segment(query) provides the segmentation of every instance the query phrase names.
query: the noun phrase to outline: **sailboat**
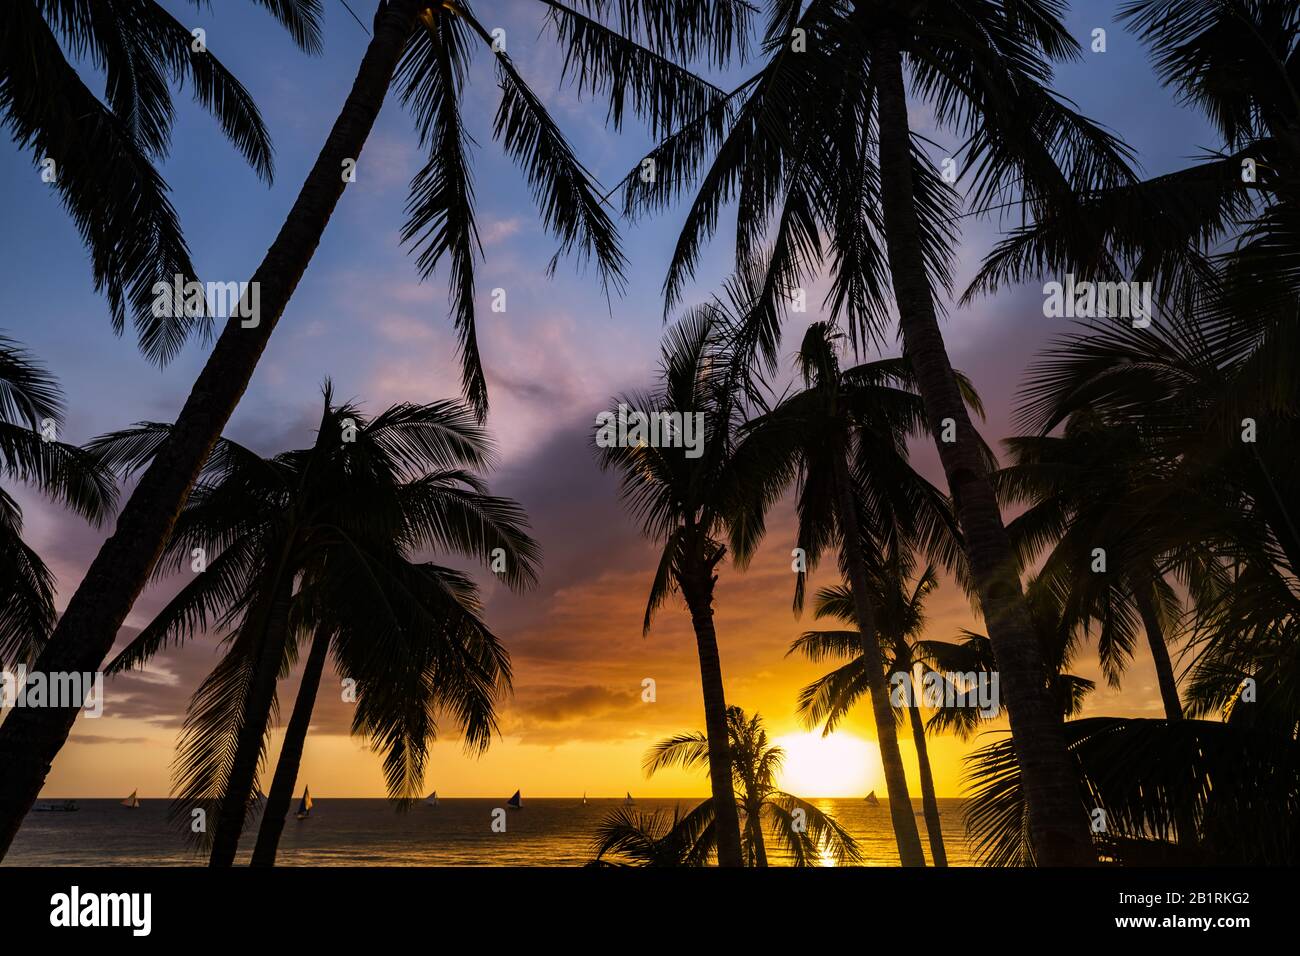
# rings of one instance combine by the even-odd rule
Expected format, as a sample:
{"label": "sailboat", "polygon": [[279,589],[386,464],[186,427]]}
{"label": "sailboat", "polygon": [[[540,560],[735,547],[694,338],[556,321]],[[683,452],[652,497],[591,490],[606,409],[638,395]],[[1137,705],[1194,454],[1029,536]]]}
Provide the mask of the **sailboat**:
{"label": "sailboat", "polygon": [[138,797],[138,790],[134,790],[127,798],[119,802],[121,806],[129,808],[138,808],[141,806],[141,802]]}
{"label": "sailboat", "polygon": [[630,792],[627,792],[624,804],[626,806],[631,806],[635,804]]}
{"label": "sailboat", "polygon": [[582,797],[582,806],[587,806],[588,802],[585,790]]}
{"label": "sailboat", "polygon": [[865,797],[865,802],[873,806],[878,806],[879,802],[877,798],[874,789]]}
{"label": "sailboat", "polygon": [[436,790],[433,790],[424,803],[429,806],[438,806],[438,798]]}
{"label": "sailboat", "polygon": [[517,790],[507,803],[507,807],[514,810],[522,810],[521,792]]}
{"label": "sailboat", "polygon": [[305,787],[303,796],[296,814],[297,819],[301,820],[307,818],[310,814],[312,807],[312,800],[310,794],[309,787]]}

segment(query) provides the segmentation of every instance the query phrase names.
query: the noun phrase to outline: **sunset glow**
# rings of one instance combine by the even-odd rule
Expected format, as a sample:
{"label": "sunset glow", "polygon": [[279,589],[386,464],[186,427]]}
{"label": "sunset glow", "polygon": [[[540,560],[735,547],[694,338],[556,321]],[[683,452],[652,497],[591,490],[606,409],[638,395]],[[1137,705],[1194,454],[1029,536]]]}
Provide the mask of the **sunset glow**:
{"label": "sunset glow", "polygon": [[777,739],[774,743],[785,751],[785,760],[780,779],[780,789],[807,797],[842,797],[863,796],[868,791],[881,785],[879,749],[876,744],[846,733],[838,732],[825,737],[818,733],[791,734]]}

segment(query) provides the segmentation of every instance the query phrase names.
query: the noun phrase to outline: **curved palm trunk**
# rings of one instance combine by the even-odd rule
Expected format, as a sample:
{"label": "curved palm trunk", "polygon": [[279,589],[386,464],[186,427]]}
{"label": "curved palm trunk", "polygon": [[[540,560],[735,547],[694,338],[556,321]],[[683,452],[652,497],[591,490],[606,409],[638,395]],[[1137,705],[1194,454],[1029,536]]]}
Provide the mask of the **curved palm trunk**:
{"label": "curved palm trunk", "polygon": [[[389,0],[376,16],[374,32],[349,95],[280,232],[252,278],[260,285],[261,314],[257,326],[245,329],[238,317],[229,320],[176,420],[174,428],[120,513],[113,535],[106,540],[69,603],[32,671],[83,672],[98,670],[113,644],[118,630],[148,578],[198,472],[244,392],[272,332],[309,263],[343,191],[342,160],[358,158],[383,103],[420,3],[416,0]],[[0,731],[0,860],[6,853],[22,821],[39,794],[53,760],[65,742],[78,713],[72,708],[25,708],[12,711]]]}
{"label": "curved palm trunk", "polygon": [[912,363],[930,424],[937,439],[947,418],[956,424],[955,442],[935,441],[966,544],[966,551],[998,665],[1028,809],[1029,825],[1037,862],[1044,865],[1090,865],[1096,863],[1075,770],[1065,744],[1060,713],[1047,689],[1047,672],[1025,608],[1016,563],[988,475],[980,456],[978,437],[970,421],[937,321],[931,287],[924,265],[911,168],[910,133],[900,49],[896,38],[883,32],[877,36],[871,71],[877,86],[880,179],[889,265],[898,308],[905,353]]}
{"label": "curved palm trunk", "polygon": [[897,738],[896,725],[884,672],[885,667],[877,636],[873,610],[867,597],[870,587],[846,460],[840,455],[835,455],[835,488],[837,513],[841,531],[841,544],[849,574],[850,586],[854,602],[886,786],[892,823],[902,865],[924,867],[925,861],[909,793],[904,766]]}
{"label": "curved palm trunk", "polygon": [[290,720],[288,724],[260,825],[251,863],[255,867],[274,865],[279,842],[291,803],[311,718],[330,644],[329,634],[320,630],[313,639]]}
{"label": "curved palm trunk", "polygon": [[694,580],[683,578],[679,582],[690,612],[697,643],[703,695],[711,788],[715,809],[719,866],[730,867],[743,866],[738,814],[732,782],[732,771],[724,691],[712,611],[713,586],[715,581],[711,567],[706,567]]}
{"label": "curved palm trunk", "polygon": [[243,720],[225,789],[219,802],[209,862],[211,867],[232,866],[245,821],[249,799],[254,788],[264,740],[274,702],[277,682],[289,631],[288,620],[292,588],[292,578],[280,584],[273,598],[248,696],[244,706]]}
{"label": "curved palm trunk", "polygon": [[1142,621],[1153,660],[1166,717],[1169,721],[1182,720],[1183,714],[1179,694],[1170,656],[1154,601],[1154,588],[1139,585],[1134,590],[1134,599]]}
{"label": "curved palm trunk", "polygon": [[929,757],[924,723],[916,696],[916,689],[913,685],[913,701],[907,708],[909,715],[918,761],[923,810],[933,864],[936,868],[948,866],[941,828],[941,823]]}

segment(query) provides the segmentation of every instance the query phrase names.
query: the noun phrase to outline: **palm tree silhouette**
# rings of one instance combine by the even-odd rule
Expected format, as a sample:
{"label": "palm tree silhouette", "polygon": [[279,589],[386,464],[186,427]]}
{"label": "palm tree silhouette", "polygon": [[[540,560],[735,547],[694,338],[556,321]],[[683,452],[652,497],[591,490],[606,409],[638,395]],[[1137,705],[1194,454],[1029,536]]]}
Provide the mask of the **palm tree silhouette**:
{"label": "palm tree silhouette", "polygon": [[[189,82],[199,103],[215,115],[226,135],[263,180],[271,181],[273,164],[270,139],[254,101],[209,49],[195,49],[195,36],[155,0],[116,0],[112,3],[47,5],[5,2],[0,12],[0,118],[21,149],[31,148],[43,176],[53,183],[89,250],[95,287],[107,294],[114,330],[123,331],[129,314],[143,352],[161,365],[175,355],[192,332],[210,335],[210,317],[155,314],[156,282],[170,287],[177,275],[189,281],[196,273],[164,180],[152,164],[169,150],[173,111],[169,85]],[[181,466],[167,489],[156,474],[144,494],[133,492],[103,550],[111,553],[89,568],[79,587],[45,643],[36,667],[45,672],[96,671],[111,648],[117,631],[146,580],[189,486],[230,413],[206,427],[211,433],[192,448],[192,464]],[[5,855],[78,714],[74,708],[26,709],[0,727],[0,758],[10,770],[0,782],[0,859]],[[308,53],[320,50],[319,0],[258,0]],[[89,89],[63,48],[107,74],[106,104]],[[197,404],[213,404],[210,391]],[[204,413],[191,407],[185,420]]]}
{"label": "palm tree silhouette", "polygon": [[[1155,327],[1143,330],[1109,327],[1069,336],[1052,346],[1031,377],[1025,421],[1037,442],[1078,415],[1092,415],[1143,440],[1153,479],[1109,523],[1142,521],[1143,536],[1128,542],[1155,556],[1174,554],[1198,579],[1184,582],[1195,602],[1187,648],[1193,655],[1183,701],[1190,715],[1227,711],[1242,720],[1260,720],[1288,737],[1293,732],[1296,695],[1278,690],[1294,685],[1299,673],[1286,650],[1298,616],[1293,583],[1300,567],[1300,535],[1297,531],[1295,394],[1292,356],[1300,345],[1296,320],[1300,279],[1300,246],[1297,242],[1300,98],[1289,65],[1300,34],[1300,21],[1288,4],[1208,0],[1134,0],[1120,14],[1150,49],[1158,75],[1184,102],[1203,112],[1219,133],[1220,145],[1186,168],[1151,179],[1099,191],[1081,200],[1078,214],[1059,212],[1038,218],[1007,238],[987,261],[971,290],[985,290],[1050,271],[1072,271],[1085,278],[1153,281],[1166,310]],[[1257,708],[1233,707],[1246,677],[1269,682],[1274,691]],[[1161,689],[1170,711],[1167,673]],[[1261,436],[1246,440],[1247,426]]]}
{"label": "palm tree silhouette", "polygon": [[624,179],[624,206],[633,214],[665,206],[699,179],[665,281],[666,305],[672,308],[694,268],[704,241],[716,229],[722,204],[737,198],[736,261],[748,261],[771,236],[762,296],[751,315],[748,342],[769,368],[775,366],[782,319],[820,265],[829,267],[831,284],[826,304],[859,346],[881,338],[890,318],[888,291],[892,288],[905,355],[910,359],[969,553],[971,574],[998,656],[1018,752],[1025,761],[1030,826],[1046,863],[1090,863],[1093,859],[1085,821],[1073,800],[1073,774],[1022,599],[1015,563],[981,449],[938,325],[936,292],[948,287],[958,197],[914,138],[908,119],[906,75],[941,125],[964,140],[950,167],[965,174],[976,213],[1016,201],[1033,220],[1077,207],[1077,196],[1133,181],[1124,147],[1049,91],[1053,61],[1080,55],[1053,2],[973,5],[950,0],[856,0],[850,3],[774,4],[765,29],[765,64],[718,106],[689,120],[650,154],[660,168],[675,170],[671,180],[648,182],[634,174]]}
{"label": "palm tree silhouette", "polygon": [[[909,564],[894,561],[885,569],[873,569],[872,577],[882,634],[888,637],[884,646],[887,671],[895,681],[909,674],[903,705],[908,712],[918,757],[924,814],[935,866],[947,865],[925,734],[953,732],[963,739],[971,738],[986,723],[1004,714],[1000,696],[983,709],[957,695],[970,690],[957,676],[996,673],[996,664],[988,636],[962,628],[960,643],[919,639],[925,625],[922,603],[938,582],[933,566],[926,566],[909,593],[903,586],[907,576],[898,572]],[[798,710],[811,727],[824,723],[824,733],[830,733],[868,689],[860,648],[860,635],[855,631],[807,631],[793,643],[788,653],[800,652],[810,660],[847,659],[849,661],[801,690]],[[1053,605],[1051,592],[1031,585],[1027,592],[1032,621],[1045,658],[1053,664],[1048,689],[1066,717],[1077,713],[1094,682],[1063,671],[1075,647],[1061,637],[1070,631],[1061,627],[1059,605]],[[815,605],[816,617],[834,617],[850,625],[856,621],[851,596],[843,585],[819,590]],[[913,677],[919,664],[923,679],[938,691],[937,698],[918,691]],[[931,718],[923,723],[921,707],[931,706]]]}
{"label": "palm tree silhouette", "polygon": [[[1120,569],[1135,558],[1175,570],[1190,598],[1185,655],[1190,658],[1184,700],[1187,717],[1222,715],[1235,726],[1290,740],[1300,708],[1300,661],[1294,651],[1300,611],[1295,588],[1300,560],[1300,537],[1294,517],[1299,512],[1294,379],[1285,350],[1294,333],[1288,325],[1257,321],[1251,316],[1220,325],[1194,309],[1142,330],[1111,325],[1069,336],[1055,343],[1031,370],[1023,419],[1029,430],[1043,437],[1078,420],[1102,420],[1111,436],[1136,435],[1141,444],[1141,486],[1095,520],[1091,533],[1121,540]],[[1147,755],[1165,761],[1184,754],[1185,787],[1207,786],[1204,765],[1174,742],[1213,732],[1194,727],[1163,748],[1154,729],[1116,731],[1117,735],[1155,747]],[[1181,846],[1208,839],[1198,804],[1192,798],[1167,802]],[[1125,467],[1122,460],[1097,470],[1076,490],[1094,488]],[[1245,682],[1257,685],[1257,702],[1241,704]]]}
{"label": "palm tree silhouette", "polygon": [[[1290,334],[1277,327],[1263,338],[1250,321],[1206,329],[1197,316],[1172,316],[1150,328],[1106,327],[1069,336],[1053,344],[1030,371],[1023,421],[1036,436],[1025,443],[1051,448],[1050,432],[1073,421],[1101,420],[1110,436],[1128,435],[1141,444],[1141,487],[1108,512],[1098,512],[1089,534],[1115,539],[1125,529],[1136,529],[1121,542],[1119,567],[1139,561],[1175,571],[1192,602],[1189,643],[1198,702],[1191,709],[1200,714],[1227,705],[1254,666],[1248,663],[1253,653],[1271,657],[1277,636],[1293,628],[1297,607],[1290,583],[1300,574],[1300,535],[1294,517],[1300,510],[1296,489],[1300,476],[1293,449],[1300,436],[1293,411],[1296,401],[1293,377],[1276,351]],[[1076,489],[1080,494],[1112,479],[1127,466],[1119,461],[1096,467]],[[1247,442],[1249,428],[1257,431],[1262,440]]]}
{"label": "palm tree silhouette", "polygon": [[[1295,814],[1300,807],[1300,765],[1294,740],[1267,730],[1216,721],[1093,717],[1064,724],[1078,768],[1077,800],[1095,819],[1099,849],[1106,858],[1124,865],[1293,865],[1300,852],[1300,831]],[[973,787],[965,810],[973,847],[982,864],[994,866],[1033,865],[1033,848],[1026,843],[1023,823],[1024,805],[1018,769],[1011,742],[1003,739],[976,751],[968,758],[968,779]],[[1196,821],[1196,840],[1168,840],[1182,820]]]}
{"label": "palm tree silhouette", "polygon": [[[6,477],[28,484],[97,526],[111,514],[117,496],[114,479],[95,457],[76,446],[57,441],[57,432],[63,423],[63,402],[58,383],[29,353],[7,337],[0,335],[0,472]],[[38,554],[22,540],[22,511],[17,501],[0,487],[0,667],[34,660],[55,622],[54,576]]]}
{"label": "palm tree silhouette", "polygon": [[[495,727],[494,702],[509,681],[508,656],[478,618],[477,590],[465,576],[433,564],[412,562],[411,553],[429,547],[489,563],[512,588],[533,583],[539,549],[525,531],[526,518],[516,502],[489,495],[477,473],[491,464],[491,443],[469,409],[455,402],[394,405],[371,419],[352,403],[335,405],[329,384],[314,445],[264,458],[225,438],[218,443],[176,524],[158,573],[177,572],[194,554],[205,558],[205,566],[112,663],[111,671],[142,664],[169,644],[183,642],[211,627],[231,631],[229,651],[196,693],[189,709],[174,769],[176,791],[173,812],[189,820],[194,807],[211,807],[215,815],[210,865],[231,865],[254,790],[275,701],[277,678],[294,662],[299,640],[311,638],[306,675],[266,811],[267,835],[259,841],[259,864],[272,861],[327,650],[332,647],[339,672],[357,682],[358,704],[353,726],[386,752],[385,768],[390,794],[408,798],[420,792],[427,743],[436,735],[435,708],[451,714],[471,751],[486,748]],[[104,460],[129,472],[144,466],[166,440],[171,426],[148,423],[91,443]]]}
{"label": "palm tree silhouette", "polygon": [[[927,665],[939,660],[950,662],[960,646],[920,638],[925,628],[924,601],[939,584],[934,566],[926,565],[908,592],[906,576],[899,574],[904,562],[893,560],[887,569],[874,569],[870,579],[874,590],[871,596],[887,676],[907,675],[902,707],[894,710],[901,721],[900,709],[907,712],[916,749],[924,815],[933,865],[948,866],[926,738],[927,728],[922,715],[923,698],[912,678],[916,664],[945,685],[952,682],[948,675]],[[798,653],[815,663],[835,658],[848,661],[800,690],[798,712],[809,726],[824,725],[824,734],[829,734],[863,696],[870,693],[861,648],[861,633],[855,630],[809,630],[794,641],[786,655]],[[855,604],[849,589],[843,585],[820,589],[814,600],[814,617],[833,618],[851,626],[856,622]],[[963,712],[948,718],[953,724],[972,725],[979,720],[979,711],[960,705],[951,709]]]}
{"label": "palm tree silhouette", "polygon": [[[727,727],[737,805],[744,816],[743,849],[746,866],[768,866],[765,829],[775,835],[780,848],[790,856],[795,866],[818,865],[827,852],[841,865],[861,861],[860,853],[852,836],[830,816],[813,804],[777,788],[776,781],[785,756],[781,748],[770,744],[759,713],[748,717],[739,706],[727,709]],[[603,819],[595,843],[595,861],[605,862],[607,854],[643,865],[702,865],[716,845],[715,800],[709,799],[684,816],[676,812],[670,823],[661,813],[648,815],[621,808]],[[668,767],[700,770],[710,766],[710,743],[706,733],[683,733],[657,742],[646,754],[645,767],[648,776]]]}
{"label": "palm tree silhouette", "polygon": [[615,403],[639,413],[696,416],[705,424],[698,456],[684,445],[686,435],[656,444],[607,444],[596,449],[602,469],[619,472],[621,496],[642,525],[644,535],[663,545],[644,616],[643,633],[648,633],[654,613],[674,591],[680,592],[690,612],[699,657],[707,733],[710,744],[710,777],[717,813],[718,862],[722,866],[742,866],[739,820],[735,813],[727,730],[727,710],[713,614],[716,569],[727,553],[722,538],[728,535],[748,554],[762,532],[761,525],[743,525],[741,488],[751,477],[734,459],[737,429],[744,416],[738,369],[731,352],[732,324],[741,290],[729,284],[726,299],[693,309],[666,333],[662,351],[660,386],[653,392],[622,397]]}
{"label": "palm tree silhouette", "polygon": [[[129,316],[144,354],[162,365],[175,356],[191,333],[211,334],[211,317],[184,314],[164,317],[154,312],[155,282],[172,285],[176,274],[190,281],[196,274],[167,185],[153,164],[169,153],[174,112],[170,86],[190,86],[197,102],[217,119],[223,132],[261,179],[269,183],[273,175],[273,150],[268,132],[253,98],[207,46],[196,50],[196,37],[156,0],[114,0],[104,4],[67,3],[55,4],[7,3],[0,12],[0,116],[21,150],[30,150],[44,180],[54,186],[89,250],[96,290],[107,293],[114,330],[121,334]],[[305,52],[320,53],[320,0],[254,0],[278,21]],[[64,50],[106,77],[103,101],[88,87]]]}
{"label": "palm tree silhouette", "polygon": [[[910,467],[905,440],[927,426],[910,364],[904,359],[879,360],[841,371],[835,348],[839,338],[826,323],[810,325],[797,358],[805,389],[781,401],[773,410],[748,422],[737,460],[756,477],[768,500],[753,502],[758,512],[792,481],[798,483],[798,553],[807,559],[796,578],[795,607],[802,607],[805,572],[815,567],[826,548],[838,543],[840,569],[849,582],[889,798],[892,819],[903,865],[924,866],[924,855],[911,805],[885,675],[868,553],[884,554],[914,541],[937,554],[950,568],[959,564],[958,534],[945,497]],[[978,407],[973,391],[964,383],[966,397]]]}
{"label": "palm tree silhouette", "polygon": [[[145,583],[192,485],[244,391],[274,329],[304,274],[343,191],[345,162],[358,160],[388,91],[396,85],[430,159],[413,180],[403,238],[415,252],[422,276],[428,276],[445,256],[450,264],[451,306],[459,337],[465,393],[479,415],[485,413],[487,394],[474,333],[474,256],[479,249],[461,108],[466,66],[476,44],[491,51],[502,93],[492,130],[507,154],[521,167],[544,223],[560,242],[559,252],[595,260],[604,283],[619,286],[625,261],[599,189],[506,51],[474,14],[468,1],[379,0],[371,38],[347,98],[280,231],[251,279],[260,289],[260,316],[252,328],[239,319],[228,320],[165,441],[143,474],[119,516],[116,533],[103,544],[51,635],[40,666],[49,671],[95,670],[110,650],[118,629]],[[540,0],[567,54],[563,75],[583,91],[608,98],[610,122],[617,128],[629,108],[660,134],[682,117],[724,97],[680,64],[698,57],[718,65],[746,42],[749,5],[741,0],[712,0],[707,4],[669,0],[619,8],[616,27],[556,0]],[[18,713],[0,729],[0,758],[8,770],[0,784],[0,856],[4,854],[39,792],[47,769],[66,740],[76,714],[63,708]],[[269,4],[274,9],[298,12],[303,37],[310,36],[307,13],[316,9],[315,0]],[[4,37],[25,38],[27,24]],[[121,238],[115,226],[108,242]]]}
{"label": "palm tree silhouette", "polygon": [[[272,866],[292,799],[307,732],[328,653],[333,648],[337,673],[358,684],[352,733],[368,737],[383,753],[389,795],[404,805],[421,793],[428,746],[440,732],[435,713],[451,712],[464,732],[467,753],[485,751],[496,728],[495,703],[510,687],[509,655],[478,617],[481,611],[475,584],[450,568],[399,561],[384,569],[390,578],[374,589],[373,606],[358,600],[338,608],[338,595],[324,594],[303,674],[273,776],[251,861],[253,866]],[[454,508],[492,510],[497,504],[480,493],[448,483],[445,492]],[[452,512],[439,520],[459,520]]]}
{"label": "palm tree silhouette", "polygon": [[1150,280],[1159,287],[1162,300],[1179,308],[1189,304],[1205,329],[1236,321],[1263,331],[1293,318],[1295,296],[1300,290],[1300,250],[1296,226],[1300,212],[1300,144],[1293,133],[1300,121],[1300,101],[1290,59],[1300,37],[1300,24],[1289,4],[1235,0],[1129,0],[1119,15],[1150,49],[1157,74],[1183,102],[1203,112],[1219,133],[1222,145],[1183,170],[1098,191],[1080,199],[1078,211],[1056,210],[1025,225],[1000,242],[972,284],[971,291],[994,289],[1007,282],[1051,271],[1073,271],[1082,278]]}
{"label": "palm tree silhouette", "polygon": [[715,821],[710,800],[683,814],[680,807],[674,807],[672,814],[660,809],[649,811],[627,806],[614,807],[598,822],[593,842],[594,857],[587,865],[597,867],[701,867],[707,865],[716,845]]}
{"label": "palm tree silhouette", "polygon": [[[1138,625],[1145,631],[1167,719],[1180,719],[1183,711],[1167,643],[1169,626],[1180,618],[1179,598],[1164,576],[1169,569],[1166,555],[1151,554],[1150,545],[1168,538],[1149,526],[1153,514],[1143,507],[1145,497],[1164,481],[1165,460],[1150,456],[1150,445],[1137,429],[1087,410],[1072,414],[1060,435],[1021,436],[1005,441],[1013,460],[995,478],[1006,500],[1028,504],[1028,508],[1007,526],[1026,566],[1046,554],[1037,581],[1060,592],[1067,615],[1085,629],[1098,626],[1098,651],[1102,668],[1112,686],[1117,686],[1134,649]],[[1199,562],[1194,562],[1190,574],[1195,576]]]}

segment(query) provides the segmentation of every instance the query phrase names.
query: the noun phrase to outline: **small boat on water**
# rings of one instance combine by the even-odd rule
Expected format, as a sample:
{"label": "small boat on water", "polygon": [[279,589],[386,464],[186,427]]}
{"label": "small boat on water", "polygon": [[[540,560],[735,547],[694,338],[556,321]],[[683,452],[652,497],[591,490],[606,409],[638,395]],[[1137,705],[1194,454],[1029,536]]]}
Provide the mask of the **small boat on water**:
{"label": "small boat on water", "polygon": [[631,806],[635,805],[635,802],[630,793],[631,792],[627,792],[626,797],[624,803],[625,806]]}
{"label": "small boat on water", "polygon": [[73,800],[68,800],[60,803],[48,804],[33,808],[35,812],[77,812],[80,808]]}
{"label": "small boat on water", "polygon": [[438,806],[438,798],[436,790],[433,790],[424,803],[429,806]]}
{"label": "small boat on water", "polygon": [[879,806],[879,801],[873,789],[866,797],[864,801],[868,804],[874,806]]}
{"label": "small boat on water", "polygon": [[300,820],[308,818],[312,809],[313,804],[310,794],[309,787],[305,787],[303,796],[296,814],[296,818]]}
{"label": "small boat on water", "polygon": [[515,810],[522,810],[521,791],[517,790],[507,803],[507,808]]}
{"label": "small boat on water", "polygon": [[585,807],[588,803],[586,792],[584,791],[582,798],[581,805]]}
{"label": "small boat on water", "polygon": [[138,797],[138,790],[133,790],[130,796],[121,801],[120,800],[120,805],[127,808],[138,808],[141,806],[141,802]]}

